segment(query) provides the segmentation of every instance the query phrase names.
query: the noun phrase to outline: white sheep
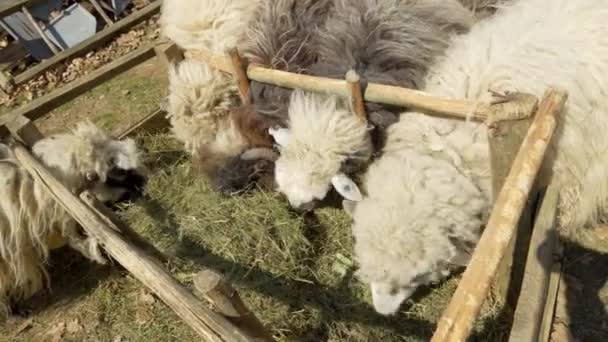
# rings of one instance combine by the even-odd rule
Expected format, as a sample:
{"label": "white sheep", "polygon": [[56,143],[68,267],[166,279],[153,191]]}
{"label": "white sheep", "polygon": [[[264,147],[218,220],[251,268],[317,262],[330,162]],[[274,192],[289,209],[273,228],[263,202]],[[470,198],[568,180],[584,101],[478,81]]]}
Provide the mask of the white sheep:
{"label": "white sheep", "polygon": [[[418,89],[424,85],[424,76],[436,57],[442,54],[447,47],[450,35],[466,32],[474,23],[473,13],[466,9],[457,0],[441,1],[432,0],[412,1],[390,0],[336,0],[332,11],[317,38],[320,60],[310,68],[312,74],[341,79],[351,67],[362,77],[363,83],[372,82]],[[379,137],[373,139],[366,124],[350,113],[348,106],[332,97],[328,99],[321,95],[306,95],[296,91],[292,96],[289,108],[289,128],[273,130],[272,135],[281,134],[290,142],[281,146],[281,154],[275,165],[275,178],[279,191],[286,195],[292,207],[303,210],[309,210],[315,207],[317,202],[323,200],[332,186],[346,198],[353,199],[358,197],[357,193],[348,193],[354,184],[347,175],[350,168],[350,173],[357,173],[383,144],[383,130],[397,119],[398,108],[370,103],[366,103],[366,109],[373,124],[381,130],[374,130]]]}
{"label": "white sheep", "polygon": [[[19,165],[10,149],[5,145],[0,144],[0,194],[0,246],[0,314],[8,314],[11,303],[30,297],[49,283],[46,267],[49,250],[58,248],[66,244],[77,250],[90,259],[103,264],[105,260],[94,237],[85,237],[79,230],[76,222],[49,194],[42,183],[34,179]],[[67,187],[75,192],[89,190],[102,202],[111,203],[140,194],[146,179],[146,169],[140,164],[137,146],[133,140],[117,141],[89,122],[81,123],[71,134],[59,134],[42,139],[32,147],[33,154]]]}
{"label": "white sheep", "polygon": [[[452,98],[466,98],[473,101],[489,101],[491,92],[525,92],[541,97],[548,87],[556,86],[569,91],[569,97],[548,157],[544,166],[560,189],[559,231],[566,237],[585,225],[593,225],[605,218],[608,195],[608,139],[605,133],[608,129],[608,28],[605,21],[608,16],[608,2],[591,0],[524,0],[499,10],[495,16],[477,25],[467,35],[455,37],[444,58],[431,68],[424,90],[434,95]],[[360,265],[359,276],[371,286],[374,306],[379,313],[392,315],[417,287],[440,279],[450,273],[451,266],[465,264],[491,209],[492,202],[489,150],[485,125],[471,122],[426,116],[416,112],[406,112],[400,116],[400,121],[389,128],[387,142],[382,156],[370,166],[365,178],[365,198],[358,203],[344,202],[354,219],[355,255]]]}
{"label": "white sheep", "polygon": [[183,50],[201,50],[222,55],[229,49],[240,45],[245,37],[245,29],[247,24],[252,17],[258,4],[259,0],[163,0],[159,22],[162,35],[174,42]]}

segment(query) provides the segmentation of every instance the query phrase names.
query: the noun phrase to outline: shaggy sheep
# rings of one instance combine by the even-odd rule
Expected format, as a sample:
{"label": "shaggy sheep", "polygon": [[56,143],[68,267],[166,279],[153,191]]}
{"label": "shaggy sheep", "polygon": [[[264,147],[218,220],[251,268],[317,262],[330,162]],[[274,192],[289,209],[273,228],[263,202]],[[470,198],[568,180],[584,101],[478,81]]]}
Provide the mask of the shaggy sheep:
{"label": "shaggy sheep", "polygon": [[[560,190],[559,230],[566,238],[572,234],[572,229],[595,224],[606,218],[608,191],[608,139],[605,133],[608,128],[608,27],[604,22],[608,14],[608,2],[591,0],[525,0],[499,10],[495,16],[475,26],[469,34],[455,38],[445,57],[438,61],[427,78],[425,90],[438,96],[484,101],[490,99],[489,91],[530,93],[540,97],[550,85],[568,90],[569,98],[543,171],[549,174]],[[440,279],[450,273],[450,266],[466,264],[469,252],[477,241],[482,227],[487,221],[492,202],[489,150],[485,125],[408,112],[401,115],[400,121],[389,128],[387,142],[381,157],[371,165],[365,177],[366,197],[358,203],[344,202],[354,218],[355,255],[360,265],[359,276],[371,286],[374,306],[379,313],[392,314],[420,286]]]}
{"label": "shaggy sheep", "polygon": [[[195,164],[208,174],[219,190],[228,193],[238,192],[249,185],[262,174],[271,175],[265,179],[271,179],[272,163],[277,156],[271,149],[273,145],[272,137],[268,133],[268,128],[275,126],[285,126],[287,118],[286,108],[291,90],[255,82],[251,82],[251,92],[254,105],[234,108],[237,99],[235,82],[203,64],[186,60],[170,71],[169,115],[175,135],[194,156]],[[259,4],[248,29],[248,38],[241,43],[240,49],[249,62],[267,65],[282,70],[302,72],[317,60],[315,49],[311,45],[313,31],[322,21],[331,4],[330,0],[317,1],[283,0],[262,0]]]}
{"label": "shaggy sheep", "polygon": [[[103,264],[105,260],[95,238],[83,236],[76,223],[49,194],[42,183],[34,179],[19,165],[11,151],[6,145],[0,144],[0,191],[3,195],[0,199],[0,308],[1,314],[8,314],[11,302],[28,298],[49,283],[45,267],[49,251],[67,244],[90,259]],[[137,147],[132,140],[117,141],[112,139],[91,123],[82,123],[70,134],[61,134],[42,139],[33,146],[33,154],[67,187],[75,192],[90,190],[99,200],[109,204],[140,195],[146,180],[145,169],[140,165]]]}
{"label": "shaggy sheep", "polygon": [[[411,88],[423,87],[424,76],[434,59],[446,49],[450,35],[466,32],[474,22],[472,13],[455,0],[444,1],[428,0],[419,1],[383,0],[335,0],[333,9],[318,36],[317,48],[321,56],[318,62],[310,68],[312,73],[335,78],[343,78],[348,69],[354,68],[362,78],[363,83],[372,82]],[[297,209],[309,210],[315,207],[317,201],[324,199],[332,186],[345,197],[352,199],[359,195],[342,189],[353,189],[353,183],[341,170],[345,161],[352,160],[354,165],[361,165],[353,171],[359,171],[372,156],[372,152],[382,146],[382,131],[397,119],[397,108],[367,103],[366,108],[371,121],[379,129],[375,140],[370,136],[367,124],[351,113],[347,106],[334,98],[317,95],[305,95],[301,92],[294,92],[292,96],[289,111],[289,128],[273,132],[288,136],[289,144],[281,146],[281,155],[276,163],[275,176],[279,191],[286,195],[291,205]]]}
{"label": "shaggy sheep", "polygon": [[161,33],[179,46],[182,50],[201,50],[222,55],[229,49],[240,45],[245,35],[244,29],[255,12],[260,0],[164,0],[162,6],[159,22]]}

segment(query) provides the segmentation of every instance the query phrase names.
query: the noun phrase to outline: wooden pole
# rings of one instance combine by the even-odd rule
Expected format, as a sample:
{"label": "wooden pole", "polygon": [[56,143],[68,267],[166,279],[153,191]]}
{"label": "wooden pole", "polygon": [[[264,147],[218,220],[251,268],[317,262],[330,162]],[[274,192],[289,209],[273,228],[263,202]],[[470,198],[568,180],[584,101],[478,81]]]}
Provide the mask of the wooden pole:
{"label": "wooden pole", "polygon": [[525,271],[519,298],[516,306],[509,338],[509,342],[537,342],[539,338],[545,309],[545,304],[551,302],[548,296],[549,282],[553,265],[554,253],[557,237],[554,230],[556,223],[559,189],[554,186],[550,186],[543,197],[535,222],[525,267]]}
{"label": "wooden pole", "polygon": [[[493,107],[487,121],[490,152],[490,160],[492,175],[492,192],[494,201],[502,188],[532,121],[532,117],[538,108],[538,99],[533,95],[518,93],[513,93],[508,95],[495,94],[498,100]],[[533,225],[534,207],[535,201],[529,200],[517,226],[515,238],[511,240],[499,267],[493,289],[493,296],[508,309],[515,307],[524,271],[524,266]],[[528,198],[536,198],[537,191],[535,186]],[[512,315],[512,310],[505,311]]]}
{"label": "wooden pole", "polygon": [[33,122],[27,118],[23,116],[17,116],[14,121],[9,122],[6,126],[10,132],[12,136],[18,139],[26,145],[28,146],[32,146],[38,141],[45,137],[42,134],[37,128]]}
{"label": "wooden pole", "polygon": [[[254,341],[239,329],[221,316],[206,308],[185,288],[174,279],[157,261],[142,250],[130,243],[119,233],[120,229],[112,225],[109,219],[103,219],[67,189],[23,146],[16,144],[13,149],[16,158],[24,169],[28,171],[35,179],[45,185],[50,194],[89,234],[97,239],[104,248],[113,258],[151,290],[162,300],[181,318],[207,341],[219,342],[234,341]],[[94,201],[90,194],[85,192],[81,195],[88,201]]]}
{"label": "wooden pole", "polygon": [[25,5],[22,7],[22,11],[26,16],[27,18],[34,27],[36,31],[40,36],[48,47],[50,48],[54,55],[56,55],[60,52],[58,48],[51,42],[39,25]]}
{"label": "wooden pole", "polygon": [[[490,111],[491,104],[475,103],[471,101],[442,98],[420,91],[393,86],[371,83],[367,87],[363,97],[365,101],[408,107],[434,114],[478,121],[485,121]],[[343,80],[306,75],[271,69],[258,65],[252,64],[247,67],[247,79],[292,89],[298,89],[335,95],[349,99],[350,93],[348,82]],[[232,73],[233,69],[230,62],[227,58],[217,57],[201,51],[185,51],[185,57],[202,61],[219,70],[228,73]]]}
{"label": "wooden pole", "polygon": [[364,101],[363,99],[363,95],[360,83],[360,77],[355,70],[350,69],[346,74],[345,77],[349,88],[351,105],[354,112],[362,121],[367,123],[367,114]]}
{"label": "wooden pole", "polygon": [[438,323],[438,327],[431,341],[436,342],[442,341],[453,342],[466,341],[488,293],[501,261],[509,244],[515,233],[516,226],[520,218],[552,137],[557,124],[557,116],[562,110],[567,98],[567,93],[550,87],[545,94],[537,112],[534,120],[518,153],[503,187],[498,196],[487,225],[476,247],[470,262],[464,273],[457,289]]}
{"label": "wooden pole", "polygon": [[232,73],[238,83],[238,87],[241,100],[244,105],[251,105],[250,87],[249,78],[248,80],[246,66],[241,57],[237,48],[233,48],[228,51],[228,56],[230,57],[232,65]]}
{"label": "wooden pole", "polygon": [[89,0],[89,1],[100,15],[109,27],[110,26],[114,24],[114,23],[105,12],[103,8],[102,8],[97,0]]}
{"label": "wooden pole", "polygon": [[235,289],[227,282],[221,274],[209,269],[205,269],[197,274],[194,278],[194,289],[198,292],[214,305],[217,311],[223,315],[234,324],[245,331],[257,341],[264,342],[271,342],[275,341],[272,335],[268,332],[264,326],[246,306]]}

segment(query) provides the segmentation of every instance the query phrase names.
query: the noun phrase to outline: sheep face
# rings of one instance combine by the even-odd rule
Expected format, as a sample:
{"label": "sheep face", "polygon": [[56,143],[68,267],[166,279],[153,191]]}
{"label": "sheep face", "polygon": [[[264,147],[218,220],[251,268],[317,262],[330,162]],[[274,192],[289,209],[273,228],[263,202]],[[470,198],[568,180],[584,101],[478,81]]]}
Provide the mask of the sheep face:
{"label": "sheep face", "polygon": [[120,201],[134,199],[142,195],[143,188],[147,180],[146,171],[140,161],[138,149],[134,140],[128,139],[121,141],[112,139],[103,131],[88,121],[79,125],[72,134],[60,134],[48,137],[36,143],[33,147],[34,154],[69,187],[74,191],[90,190],[99,200],[107,204],[112,204]]}
{"label": "sheep face", "polygon": [[296,90],[292,95],[289,109],[290,129],[270,129],[269,131],[281,148],[281,154],[275,165],[275,179],[279,191],[286,195],[292,207],[301,210],[310,210],[315,207],[316,203],[324,199],[333,186],[341,195],[350,200],[359,200],[361,195],[356,185],[341,169],[348,160],[367,160],[371,156],[372,146],[366,123],[362,121],[349,111],[334,97],[309,94]]}
{"label": "sheep face", "polygon": [[358,203],[346,202],[344,206],[354,219],[353,230],[355,241],[355,255],[360,266],[358,276],[371,287],[374,306],[378,313],[386,315],[395,313],[403,301],[410,297],[419,286],[438,281],[449,274],[452,267],[468,263],[467,254],[478,239],[479,231],[483,223],[482,216],[487,210],[488,201],[477,187],[446,160],[412,150],[385,155],[370,167],[366,182],[368,196]]}

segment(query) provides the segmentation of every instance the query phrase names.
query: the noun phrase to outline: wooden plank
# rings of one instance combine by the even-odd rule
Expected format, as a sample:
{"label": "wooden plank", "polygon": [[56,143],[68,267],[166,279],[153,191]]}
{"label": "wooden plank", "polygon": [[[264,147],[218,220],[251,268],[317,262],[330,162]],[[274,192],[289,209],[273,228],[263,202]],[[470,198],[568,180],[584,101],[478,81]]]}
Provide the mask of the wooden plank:
{"label": "wooden plank", "polygon": [[105,12],[104,10],[97,1],[98,0],[89,0],[89,1],[100,15],[104,21],[105,21],[108,26],[112,26],[114,23]]}
{"label": "wooden plank", "polygon": [[208,309],[199,302],[196,297],[170,275],[158,261],[141,249],[131,243],[120,234],[118,226],[110,224],[110,218],[103,218],[86,203],[93,205],[97,202],[93,195],[85,191],[80,199],[70,191],[23,146],[16,144],[13,148],[16,158],[24,169],[28,171],[34,179],[44,185],[50,194],[89,234],[98,240],[106,252],[145,285],[149,288],[181,318],[206,341],[218,342],[235,341],[254,341],[223,317]]}
{"label": "wooden plank", "polygon": [[562,110],[567,99],[567,92],[550,87],[546,92],[535,116],[534,120],[518,153],[504,185],[499,194],[485,229],[476,247],[472,257],[448,306],[438,323],[437,329],[434,334],[431,341],[460,342],[466,341],[470,334],[474,323],[488,294],[504,254],[511,240],[514,236],[516,227],[528,199],[528,195],[532,189],[557,125],[558,117]]}
{"label": "wooden plank", "polygon": [[53,53],[55,55],[57,55],[60,51],[60,47],[55,46],[50,40],[40,26],[36,20],[32,15],[26,6],[22,6],[22,11],[25,15],[40,37],[50,49]]}
{"label": "wooden plank", "polygon": [[36,119],[53,109],[81,94],[110,79],[130,68],[150,58],[154,57],[154,45],[147,45],[126,55],[121,57],[110,63],[99,68],[91,73],[72,82],[15,110],[0,117],[0,126],[5,125],[19,116],[24,116],[32,120]]}
{"label": "wooden plank", "polygon": [[110,40],[119,33],[127,30],[139,23],[147,19],[160,11],[162,0],[157,0],[144,8],[115,23],[111,26],[104,29],[88,39],[71,48],[65,50],[55,56],[28,69],[22,73],[14,77],[15,84],[22,84],[34,78],[59,63],[79,56],[85,54],[91,50],[104,44]]}
{"label": "wooden plank", "polygon": [[2,18],[16,12],[20,11],[22,6],[24,6],[28,5],[29,1],[30,0],[3,0],[0,4],[0,18]]}
{"label": "wooden plank", "polygon": [[166,117],[167,113],[163,109],[158,109],[153,112],[147,115],[139,121],[134,124],[118,135],[118,139],[123,139],[134,135],[140,133],[144,132],[151,133],[155,133],[164,130],[170,126],[170,122]]}
{"label": "wooden plank", "polygon": [[[502,188],[531,123],[532,116],[537,109],[538,99],[534,96],[526,94],[514,93],[503,97],[505,101],[509,98],[514,101],[503,102],[505,104],[520,104],[500,107],[502,104],[492,107],[496,109],[488,119],[488,138],[490,149],[490,160],[492,175],[492,191],[494,201]],[[505,304],[505,308],[514,308],[516,304],[524,271],[525,262],[533,224],[534,207],[535,201],[529,200],[518,223],[515,238],[511,240],[499,267],[494,285],[492,289],[493,295],[499,302]],[[530,194],[531,199],[536,197],[537,192],[535,187]],[[506,311],[512,313],[512,309]]]}
{"label": "wooden plank", "polygon": [[[544,309],[542,317],[542,321],[540,325],[539,332],[538,342],[548,342],[550,341],[553,325],[553,321],[557,307],[557,300],[559,293],[559,288],[562,284],[561,279],[562,264],[561,260],[556,260],[551,267],[551,268]],[[559,256],[561,257],[561,245],[558,239],[555,244],[558,245],[558,250],[560,250],[554,257]]]}
{"label": "wooden plank", "polygon": [[42,134],[37,128],[33,122],[24,116],[20,116],[6,125],[11,134],[22,142],[27,146],[32,146],[38,141],[45,137]]}
{"label": "wooden plank", "polygon": [[0,49],[0,71],[4,71],[13,68],[18,62],[22,60],[28,56],[28,52],[19,41],[14,41],[7,46],[7,47]]}
{"label": "wooden plank", "polygon": [[155,49],[160,62],[164,65],[165,68],[169,68],[170,65],[179,63],[184,57],[181,49],[174,42],[169,41],[167,42],[162,42],[158,44]]}
{"label": "wooden plank", "polygon": [[509,342],[535,342],[539,339],[545,310],[550,301],[548,295],[550,279],[554,265],[554,253],[556,249],[557,237],[555,230],[559,192],[558,187],[550,186],[544,195],[536,218],[525,266],[525,272],[520,294],[516,306],[509,338]]}

